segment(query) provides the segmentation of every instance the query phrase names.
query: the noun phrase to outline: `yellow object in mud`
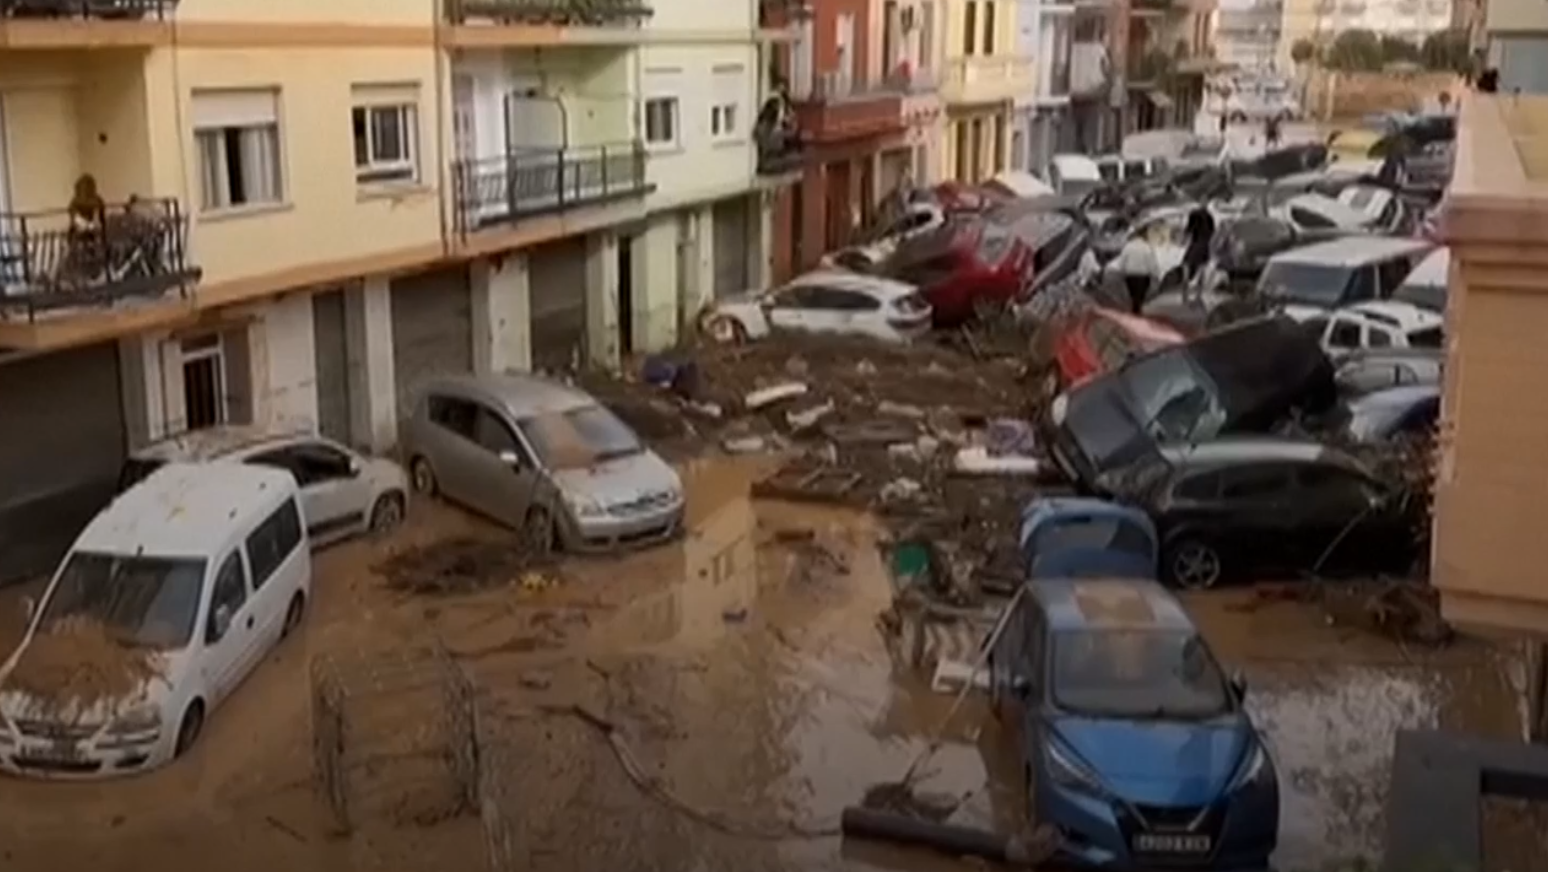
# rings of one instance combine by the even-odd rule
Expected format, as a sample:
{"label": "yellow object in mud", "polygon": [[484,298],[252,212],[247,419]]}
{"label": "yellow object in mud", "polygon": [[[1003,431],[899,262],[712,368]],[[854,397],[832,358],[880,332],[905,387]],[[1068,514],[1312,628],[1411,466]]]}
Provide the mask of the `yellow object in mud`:
{"label": "yellow object in mud", "polygon": [[535,592],[549,589],[556,586],[557,582],[553,579],[540,573],[534,572],[526,572],[520,578],[519,583],[521,588],[525,591]]}

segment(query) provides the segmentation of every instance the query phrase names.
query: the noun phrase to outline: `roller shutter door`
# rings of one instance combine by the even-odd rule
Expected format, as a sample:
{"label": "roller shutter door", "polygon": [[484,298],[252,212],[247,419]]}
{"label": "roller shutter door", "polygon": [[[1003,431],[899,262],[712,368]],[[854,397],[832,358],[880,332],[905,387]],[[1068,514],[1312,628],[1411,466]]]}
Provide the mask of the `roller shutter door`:
{"label": "roller shutter door", "polygon": [[316,294],[313,298],[316,379],[319,429],[322,434],[345,443],[351,443],[349,373],[344,291],[330,291]]}
{"label": "roller shutter door", "polygon": [[714,296],[718,298],[743,293],[751,288],[751,277],[749,269],[749,211],[747,198],[738,198],[716,204],[713,210],[714,234],[713,242],[714,280]]}
{"label": "roller shutter door", "polygon": [[563,240],[537,248],[529,258],[530,305],[533,369],[542,372],[566,371],[585,360],[586,323],[587,245],[585,236]]}
{"label": "roller shutter door", "polygon": [[411,414],[424,381],[439,376],[470,373],[473,365],[471,291],[466,268],[455,268],[428,272],[393,280],[391,287],[394,367],[399,417],[407,417]]}
{"label": "roller shutter door", "polygon": [[0,408],[3,412],[4,436],[0,440],[0,583],[18,580],[49,572],[88,520],[111,498],[125,457],[126,441],[117,344],[109,343],[0,364]]}

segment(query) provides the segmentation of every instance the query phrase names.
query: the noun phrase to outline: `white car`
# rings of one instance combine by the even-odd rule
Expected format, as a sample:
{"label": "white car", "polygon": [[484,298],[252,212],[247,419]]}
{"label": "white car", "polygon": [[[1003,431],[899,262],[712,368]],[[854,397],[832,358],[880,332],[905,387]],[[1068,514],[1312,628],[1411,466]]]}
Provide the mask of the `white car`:
{"label": "white car", "polygon": [[1293,197],[1275,211],[1276,215],[1291,224],[1299,231],[1314,234],[1334,230],[1350,232],[1364,232],[1371,229],[1373,219],[1360,209],[1319,193],[1305,193]]}
{"label": "white car", "polygon": [[[193,746],[209,716],[301,621],[310,589],[312,568],[297,485],[291,476],[278,469],[240,464],[173,464],[162,467],[118,497],[83,529],[38,603],[30,606],[28,632],[0,672],[0,770],[43,778],[98,778],[142,772],[162,766]],[[60,693],[55,670],[75,656],[92,658],[80,670],[107,670],[114,677]],[[122,648],[120,665],[86,653],[102,646]]]}
{"label": "white car", "polygon": [[784,285],[762,293],[717,300],[702,312],[697,322],[702,333],[721,343],[763,338],[778,330],[813,333],[867,336],[890,341],[908,341],[929,333],[933,310],[912,285],[889,279],[833,269],[808,273]]}
{"label": "white car", "polygon": [[1325,350],[1336,355],[1366,349],[1412,348],[1438,349],[1443,346],[1444,321],[1440,315],[1409,303],[1384,300],[1359,303],[1318,315],[1302,322],[1318,337]]}
{"label": "white car", "polygon": [[821,267],[839,269],[862,274],[871,274],[897,249],[897,242],[893,240],[884,240],[870,245],[851,246],[828,253],[821,258]]}
{"label": "white car", "polygon": [[409,486],[403,468],[388,459],[365,457],[336,442],[306,430],[289,430],[237,425],[229,425],[191,432],[156,442],[131,454],[120,476],[119,489],[123,491],[166,463],[232,462],[280,468],[292,474],[300,487],[307,523],[306,532],[314,548],[367,532],[383,533],[395,527],[405,518]]}

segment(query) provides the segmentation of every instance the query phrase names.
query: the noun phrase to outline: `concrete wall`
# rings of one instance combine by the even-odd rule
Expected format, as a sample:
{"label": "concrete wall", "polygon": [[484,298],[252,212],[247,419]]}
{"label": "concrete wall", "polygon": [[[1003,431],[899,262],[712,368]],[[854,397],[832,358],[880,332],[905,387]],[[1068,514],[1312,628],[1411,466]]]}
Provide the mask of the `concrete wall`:
{"label": "concrete wall", "polygon": [[[750,134],[758,106],[759,57],[755,46],[748,44],[646,46],[640,50],[640,98],[677,97],[679,108],[677,143],[653,147],[647,166],[647,178],[657,189],[647,200],[647,208],[652,212],[731,195],[752,188],[755,179],[756,157]],[[716,68],[726,71],[740,68],[741,83],[736,92],[739,118],[735,135],[718,139],[711,136],[710,117],[712,102],[720,96],[716,94]]]}

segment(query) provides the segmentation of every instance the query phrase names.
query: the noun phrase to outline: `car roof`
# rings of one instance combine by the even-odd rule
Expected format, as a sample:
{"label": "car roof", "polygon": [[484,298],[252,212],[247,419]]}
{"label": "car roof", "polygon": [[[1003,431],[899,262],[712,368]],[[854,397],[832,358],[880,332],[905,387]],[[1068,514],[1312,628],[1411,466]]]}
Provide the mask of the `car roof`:
{"label": "car roof", "polygon": [[907,283],[887,278],[856,273],[840,269],[820,269],[800,276],[787,283],[783,288],[810,286],[819,286],[842,289],[864,294],[885,302],[895,300],[916,293],[916,287]]}
{"label": "car roof", "polygon": [[223,425],[188,432],[159,440],[132,452],[133,459],[169,462],[200,462],[227,456],[272,443],[286,442],[302,438],[313,438],[317,435],[310,427],[300,426]]}
{"label": "car roof", "polygon": [[1445,320],[1438,314],[1406,302],[1391,300],[1378,300],[1358,303],[1345,307],[1342,311],[1362,316],[1394,326],[1406,333],[1443,326]]}
{"label": "car roof", "polygon": [[1357,227],[1368,222],[1370,218],[1364,210],[1356,208],[1337,199],[1320,193],[1310,192],[1294,196],[1285,202],[1284,208],[1302,208],[1317,212],[1342,225]]}
{"label": "car roof", "polygon": [[1309,440],[1269,436],[1232,436],[1194,444],[1162,446],[1159,450],[1163,458],[1172,466],[1213,466],[1265,461],[1278,461],[1312,463],[1329,456],[1331,450],[1321,443]]}
{"label": "car roof", "polygon": [[1355,267],[1396,257],[1407,256],[1425,251],[1431,247],[1429,243],[1419,240],[1394,237],[1356,235],[1343,237],[1289,249],[1271,256],[1270,262],[1288,263],[1321,264],[1349,267]]}
{"label": "car roof", "polygon": [[597,401],[582,390],[554,380],[526,373],[504,372],[498,373],[459,375],[439,378],[426,386],[424,393],[451,393],[502,407],[517,418],[564,412],[597,405]]}
{"label": "car roof", "polygon": [[72,550],[128,555],[142,553],[149,556],[206,556],[223,548],[233,534],[253,525],[296,492],[296,483],[289,472],[268,466],[174,462],[163,466],[117,497],[84,528]]}
{"label": "car roof", "polygon": [[1440,247],[1427,254],[1409,274],[1402,284],[1406,285],[1425,286],[1438,285],[1443,286],[1449,284],[1449,272],[1450,256],[1449,247]]}
{"label": "car roof", "polygon": [[1148,580],[1104,578],[1100,579],[1041,579],[1027,583],[1029,594],[1042,604],[1050,630],[1193,630],[1193,624],[1179,602],[1159,583]]}

